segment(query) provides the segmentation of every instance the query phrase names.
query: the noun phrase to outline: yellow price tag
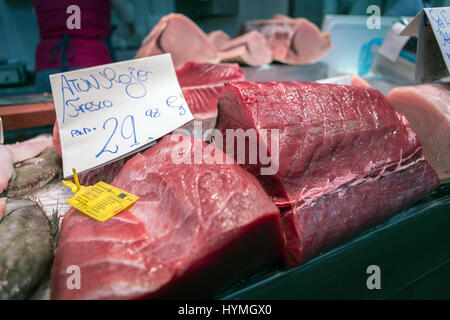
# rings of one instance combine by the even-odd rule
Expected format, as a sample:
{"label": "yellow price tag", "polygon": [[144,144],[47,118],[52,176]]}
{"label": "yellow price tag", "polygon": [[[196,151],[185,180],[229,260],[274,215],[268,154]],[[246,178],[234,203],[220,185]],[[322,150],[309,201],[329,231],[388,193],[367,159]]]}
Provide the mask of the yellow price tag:
{"label": "yellow price tag", "polygon": [[70,205],[94,219],[98,221],[103,222],[107,220],[120,212],[130,208],[139,198],[139,197],[124,191],[101,181],[93,186],[86,187],[79,185],[77,176],[74,170],[74,178],[76,185],[68,181],[62,181],[66,186],[70,187],[75,194],[72,198],[66,201]]}

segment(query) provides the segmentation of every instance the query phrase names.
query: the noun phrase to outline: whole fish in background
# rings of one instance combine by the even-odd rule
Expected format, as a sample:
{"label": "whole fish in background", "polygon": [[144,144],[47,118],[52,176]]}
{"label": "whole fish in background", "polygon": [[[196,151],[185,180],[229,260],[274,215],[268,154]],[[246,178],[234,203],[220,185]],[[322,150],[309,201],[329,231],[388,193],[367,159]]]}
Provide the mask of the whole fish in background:
{"label": "whole fish in background", "polygon": [[0,300],[13,299],[26,299],[36,290],[44,276],[47,274],[52,262],[54,247],[54,226],[37,203],[30,200],[0,198]]}

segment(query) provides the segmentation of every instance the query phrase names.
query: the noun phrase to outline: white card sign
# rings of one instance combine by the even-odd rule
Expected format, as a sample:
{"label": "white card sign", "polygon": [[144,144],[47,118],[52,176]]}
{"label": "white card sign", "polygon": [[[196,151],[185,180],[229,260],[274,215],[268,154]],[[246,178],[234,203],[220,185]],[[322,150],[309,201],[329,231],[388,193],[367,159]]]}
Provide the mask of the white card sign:
{"label": "white card sign", "polygon": [[82,172],[105,164],[126,156],[147,146],[157,139],[192,120],[193,117],[183,95],[177,79],[170,54],[154,56],[104,65],[51,75],[50,79],[60,135],[63,160],[63,169],[64,177],[72,176],[72,168]]}
{"label": "white card sign", "polygon": [[430,23],[436,39],[439,46],[448,70],[450,70],[450,7],[443,7],[439,8],[429,8],[423,9],[427,15],[429,23]]}
{"label": "white card sign", "polygon": [[377,52],[384,56],[392,62],[396,62],[403,48],[406,44],[410,37],[405,36],[401,36],[400,34],[406,26],[401,23],[397,22],[393,24],[381,46]]}
{"label": "white card sign", "polygon": [[447,82],[450,75],[450,7],[439,7],[435,8],[426,8],[420,11],[417,15],[401,33],[401,35],[418,37],[418,42],[416,68],[416,81],[419,83],[438,81],[443,81]]}

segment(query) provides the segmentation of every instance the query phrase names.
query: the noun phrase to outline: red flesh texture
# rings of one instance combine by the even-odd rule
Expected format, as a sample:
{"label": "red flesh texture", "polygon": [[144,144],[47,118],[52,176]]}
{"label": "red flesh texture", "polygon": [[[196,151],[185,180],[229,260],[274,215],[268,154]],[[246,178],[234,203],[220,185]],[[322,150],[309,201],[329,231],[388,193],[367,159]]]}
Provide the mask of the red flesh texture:
{"label": "red flesh texture", "polygon": [[423,152],[427,160],[436,172],[439,178],[441,183],[445,183],[450,182],[450,84],[423,84],[423,85],[399,87],[393,89],[387,96],[388,100],[398,112],[406,117],[410,123],[413,130],[417,135],[423,146]]}
{"label": "red flesh texture", "polygon": [[196,63],[191,61],[183,65],[183,66],[176,70],[176,74],[180,85],[182,88],[222,84],[226,82],[244,80],[244,73],[238,64],[214,64]]}
{"label": "red flesh texture", "polygon": [[[52,270],[52,290],[51,295],[53,299],[124,299],[174,297],[179,298],[207,296],[254,272],[262,267],[277,263],[284,246],[278,210],[272,203],[254,177],[235,164],[224,165],[218,164],[174,164],[171,159],[171,152],[183,145],[192,159],[194,148],[205,150],[206,144],[197,138],[187,137],[182,141],[172,140],[174,136],[166,136],[158,144],[128,161],[112,184],[141,197],[129,211],[123,212],[103,223],[98,222],[75,210],[69,211],[63,220],[59,242]],[[82,273],[80,290],[69,290],[66,285],[67,275],[66,270],[69,265],[78,265]]]}
{"label": "red flesh texture", "polygon": [[226,135],[226,129],[253,128],[258,132],[262,129],[278,128],[281,134],[279,159],[280,163],[278,174],[271,176],[259,176],[260,165],[242,165],[250,172],[255,175],[278,206],[293,209],[281,215],[288,245],[287,255],[291,264],[299,264],[322,249],[360,230],[371,222],[387,216],[418,199],[439,185],[436,175],[423,157],[420,143],[415,136],[404,117],[400,117],[379,91],[370,88],[294,82],[276,83],[235,82],[227,84],[219,104],[218,128]]}
{"label": "red flesh texture", "polygon": [[245,33],[255,30],[260,32],[266,39],[272,52],[273,60],[294,65],[299,65],[310,64],[319,61],[331,49],[332,45],[328,34],[321,33],[319,29],[312,23],[306,19],[302,18],[292,19],[288,17],[280,18],[276,15],[273,19],[265,20],[260,20],[250,21],[244,24],[240,32]]}
{"label": "red flesh texture", "polygon": [[211,44],[206,35],[197,25],[184,15],[178,14],[170,14],[163,17],[144,40],[135,57],[138,58],[156,55],[170,52],[175,68],[177,68],[189,61],[194,61],[204,63],[215,63],[219,62],[216,48]]}
{"label": "red flesh texture", "polygon": [[217,117],[217,106],[219,98],[223,91],[223,85],[216,85],[208,87],[202,88],[197,88],[183,89],[183,94],[188,105],[193,115],[196,120],[202,120]]}
{"label": "red flesh texture", "polygon": [[403,170],[389,172],[371,177],[364,177],[353,184],[341,186],[332,192],[309,204],[299,203],[282,216],[283,229],[287,240],[286,260],[291,267],[302,263],[337,244],[355,235],[366,228],[372,226],[418,200],[437,187],[438,182],[435,174],[423,156],[416,158],[415,162]]}
{"label": "red flesh texture", "polygon": [[231,40],[222,46],[219,55],[221,61],[232,62],[237,62],[252,66],[259,66],[273,62],[272,61],[272,54],[264,37],[258,31],[252,31]]}
{"label": "red flesh texture", "polygon": [[217,117],[217,106],[218,100],[223,91],[223,83],[231,81],[237,81],[245,79],[244,73],[237,64],[204,64],[192,62],[188,62],[176,71],[179,82],[188,105],[192,113],[197,120],[212,118]]}

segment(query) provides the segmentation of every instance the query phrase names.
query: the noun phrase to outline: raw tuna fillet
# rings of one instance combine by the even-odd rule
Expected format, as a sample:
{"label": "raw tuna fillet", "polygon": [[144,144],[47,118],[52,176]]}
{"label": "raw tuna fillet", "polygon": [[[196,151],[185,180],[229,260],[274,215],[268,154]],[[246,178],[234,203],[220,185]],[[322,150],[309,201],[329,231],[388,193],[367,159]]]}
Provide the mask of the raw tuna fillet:
{"label": "raw tuna fillet", "polygon": [[450,84],[426,84],[414,86],[398,87],[392,90],[387,96],[388,100],[398,112],[405,116],[410,123],[413,130],[417,135],[423,146],[423,152],[427,160],[436,172],[439,178],[441,183],[450,182]]}
{"label": "raw tuna fillet", "polygon": [[14,165],[13,156],[9,150],[3,145],[0,145],[0,194],[5,190],[8,185],[9,181],[14,174]]}
{"label": "raw tuna fillet", "polygon": [[176,74],[180,85],[183,88],[222,84],[226,82],[244,80],[244,73],[238,64],[208,64],[202,63],[188,62],[176,70]]}
{"label": "raw tuna fillet", "polygon": [[245,79],[244,73],[237,64],[204,64],[188,62],[176,71],[179,82],[188,105],[196,120],[200,120],[217,117],[217,106],[218,100],[223,90],[223,84],[230,81],[237,81]]}
{"label": "raw tuna fillet", "polygon": [[214,45],[217,50],[220,50],[223,45],[227,43],[230,39],[230,37],[226,33],[221,30],[216,30],[216,31],[209,32],[207,36],[210,42]]}
{"label": "raw tuna fillet", "polygon": [[141,46],[136,55],[136,58],[151,56],[170,52],[175,68],[178,68],[188,61],[193,61],[207,63],[215,63],[219,62],[217,51],[215,47],[211,44],[206,35],[197,25],[184,15],[178,14],[170,14],[163,17],[142,42]]}
{"label": "raw tuna fillet", "polygon": [[220,60],[226,62],[239,62],[239,63],[251,66],[259,66],[273,62],[272,61],[272,54],[264,37],[258,31],[252,31],[229,41],[221,47],[219,54]]}
{"label": "raw tuna fillet", "polygon": [[260,32],[266,39],[272,52],[272,58],[277,61],[289,64],[298,65],[310,64],[319,61],[331,49],[332,45],[328,34],[321,33],[317,26],[306,19],[302,18],[292,19],[288,17],[281,18],[277,14],[273,19],[263,20],[258,20],[246,22],[241,28],[240,33],[242,34],[254,31]]}
{"label": "raw tuna fillet", "polygon": [[[219,102],[218,127],[226,137],[226,129],[253,129],[260,135],[262,129],[279,129],[279,171],[274,175],[259,175],[260,164],[242,166],[257,176],[263,186],[278,206],[287,208],[282,215],[282,221],[288,244],[287,257],[291,263],[297,264],[316,254],[321,250],[359,231],[373,222],[392,214],[423,196],[439,185],[436,175],[423,156],[421,146],[406,119],[398,114],[379,91],[367,87],[343,86],[327,84],[292,82],[257,83],[253,82],[236,82],[226,84],[223,95]],[[271,156],[275,151],[261,142],[259,148],[268,149]]]}
{"label": "raw tuna fillet", "polygon": [[[177,164],[181,158],[195,161],[194,150],[196,155],[208,152],[224,159],[225,155],[220,150],[209,147],[201,140],[187,136],[173,135],[164,137],[158,144],[128,161],[112,184],[141,197],[131,208],[102,223],[98,222],[75,210],[68,211],[63,221],[52,272],[52,285],[51,298],[56,299],[124,299],[174,297],[179,298],[205,297],[263,267],[276,263],[280,256],[284,245],[278,211],[254,177],[247,173],[238,164]],[[71,265],[79,265],[81,273],[81,290],[67,290],[67,268]]]}

